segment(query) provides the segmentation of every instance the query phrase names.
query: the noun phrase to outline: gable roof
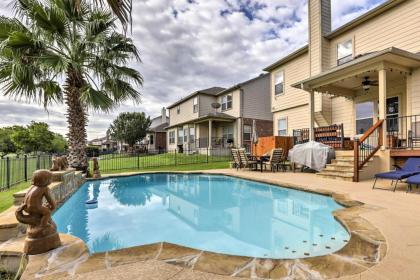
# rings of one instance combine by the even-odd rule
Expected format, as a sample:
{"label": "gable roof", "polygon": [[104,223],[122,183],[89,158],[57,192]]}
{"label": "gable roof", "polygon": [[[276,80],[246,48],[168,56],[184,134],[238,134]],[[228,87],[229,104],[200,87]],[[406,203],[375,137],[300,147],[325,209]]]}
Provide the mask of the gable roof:
{"label": "gable roof", "polygon": [[345,24],[334,30],[325,36],[324,37],[328,39],[331,39],[342,34],[343,33],[349,30],[354,28],[359,25],[377,16],[382,14],[386,11],[406,1],[407,0],[389,0],[371,10],[365,13]]}
{"label": "gable roof", "polygon": [[221,95],[231,91],[234,90],[238,89],[245,85],[266,77],[270,74],[268,73],[263,73],[258,76],[248,80],[235,85],[220,92],[216,95]]}
{"label": "gable roof", "polygon": [[269,72],[292,60],[298,57],[303,54],[307,53],[309,51],[309,47],[310,46],[306,45],[305,46],[287,55],[269,66],[263,69],[263,71],[265,71]]}
{"label": "gable roof", "polygon": [[183,98],[167,107],[167,109],[170,109],[176,106],[193,97],[199,94],[211,95],[212,96],[217,96],[218,93],[224,90],[225,90],[225,88],[219,87],[213,87],[209,88],[197,91]]}
{"label": "gable roof", "polygon": [[157,126],[149,128],[148,131],[149,132],[166,132],[165,129],[169,124],[167,123],[169,122],[164,122],[166,123],[163,123]]}

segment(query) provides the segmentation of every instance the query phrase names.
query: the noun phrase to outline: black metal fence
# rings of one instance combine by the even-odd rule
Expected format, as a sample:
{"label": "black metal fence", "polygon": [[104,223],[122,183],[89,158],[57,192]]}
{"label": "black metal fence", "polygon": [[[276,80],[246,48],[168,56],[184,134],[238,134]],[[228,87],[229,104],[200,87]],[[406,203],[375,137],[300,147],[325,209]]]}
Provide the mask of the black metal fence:
{"label": "black metal fence", "polygon": [[[207,164],[217,162],[226,162],[231,160],[231,153],[230,149],[224,148],[198,148],[194,149],[183,150],[181,153],[178,149],[165,151],[163,150],[150,150],[145,153],[118,153],[102,155],[97,155],[101,172],[132,169],[150,169],[164,167],[170,167],[186,165],[203,164]],[[89,162],[92,166],[92,161]]]}
{"label": "black metal fence", "polygon": [[413,116],[389,117],[386,120],[386,125],[387,141],[385,144],[387,148],[394,149],[420,149],[420,115],[411,115]]}
{"label": "black metal fence", "polygon": [[0,191],[6,190],[15,185],[24,181],[30,180],[33,172],[38,169],[47,169],[51,167],[51,155],[35,155],[37,156],[23,155],[25,156],[9,157],[4,157],[0,158]]}

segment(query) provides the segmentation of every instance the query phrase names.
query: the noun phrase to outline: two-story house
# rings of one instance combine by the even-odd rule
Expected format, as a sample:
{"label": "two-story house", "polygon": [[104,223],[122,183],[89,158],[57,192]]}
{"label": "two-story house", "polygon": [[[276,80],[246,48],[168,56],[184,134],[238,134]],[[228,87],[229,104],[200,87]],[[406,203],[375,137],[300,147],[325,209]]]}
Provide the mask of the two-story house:
{"label": "two-story house", "polygon": [[180,149],[191,152],[198,151],[204,152],[208,149],[227,149],[230,147],[242,147],[251,148],[251,140],[253,125],[254,122],[258,130],[257,132],[259,136],[268,136],[272,135],[272,115],[270,109],[270,79],[268,74],[264,74],[257,77],[226,89],[225,88],[215,87],[195,92],[182,99],[168,107],[169,111],[170,122],[167,131],[168,150]]}
{"label": "two-story house", "polygon": [[[412,156],[420,156],[420,152],[414,150],[420,146],[420,0],[393,0],[385,2],[367,13],[334,30],[331,27],[331,0],[309,0],[309,32],[308,45],[281,59],[265,69],[271,76],[271,96],[275,135],[293,135],[293,129],[309,128],[310,138],[314,140],[314,127],[320,127],[336,124],[343,124],[345,136],[355,141],[353,178],[358,181],[359,170],[375,157],[379,156],[381,160],[377,165],[383,170],[389,169],[391,160],[399,157]],[[337,177],[340,172],[330,172],[330,176]]]}
{"label": "two-story house", "polygon": [[148,151],[152,152],[155,151],[159,152],[160,151],[165,151],[167,148],[167,143],[166,128],[169,124],[169,117],[167,116],[167,112],[166,108],[162,108],[160,116],[151,119],[151,124],[148,130],[144,141],[147,146]]}

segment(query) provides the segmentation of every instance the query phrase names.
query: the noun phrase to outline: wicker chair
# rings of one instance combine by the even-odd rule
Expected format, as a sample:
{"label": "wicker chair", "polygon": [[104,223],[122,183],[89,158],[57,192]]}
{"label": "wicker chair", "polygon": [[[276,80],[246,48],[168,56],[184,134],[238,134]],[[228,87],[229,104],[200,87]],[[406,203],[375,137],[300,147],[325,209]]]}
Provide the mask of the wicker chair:
{"label": "wicker chair", "polygon": [[270,158],[271,159],[267,162],[262,162],[262,163],[264,167],[266,171],[267,170],[267,166],[270,166],[271,171],[273,172],[276,170],[278,171],[280,167],[283,171],[286,171],[286,168],[284,162],[285,162],[284,153],[282,148],[275,148],[274,150],[273,148]]}
{"label": "wicker chair", "polygon": [[245,149],[238,149],[238,152],[241,164],[241,167],[248,168],[252,169],[252,168],[256,169],[257,167],[258,162],[253,160],[250,160],[246,154],[245,153]]}

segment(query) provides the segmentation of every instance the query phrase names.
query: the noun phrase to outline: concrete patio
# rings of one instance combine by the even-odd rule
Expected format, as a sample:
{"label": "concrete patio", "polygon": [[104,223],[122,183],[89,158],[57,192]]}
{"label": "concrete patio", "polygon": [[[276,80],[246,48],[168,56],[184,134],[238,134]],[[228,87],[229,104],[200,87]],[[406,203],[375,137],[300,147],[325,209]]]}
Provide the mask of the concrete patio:
{"label": "concrete patio", "polygon": [[[228,170],[212,170],[205,173],[220,173],[267,182],[295,186],[302,186],[309,189],[322,189],[350,195],[351,199],[358,200],[372,206],[373,210],[360,215],[368,220],[379,229],[386,239],[388,248],[387,253],[383,261],[362,273],[340,279],[419,279],[420,273],[420,216],[416,214],[420,209],[420,196],[415,193],[405,193],[405,184],[401,184],[396,192],[371,189],[372,181],[356,183],[325,179],[313,174],[282,172],[277,173]],[[63,279],[175,279],[236,279],[216,275],[188,270],[180,267],[153,260],[134,263],[97,271],[90,272],[69,277]],[[379,182],[384,187],[389,186],[389,182]]]}

